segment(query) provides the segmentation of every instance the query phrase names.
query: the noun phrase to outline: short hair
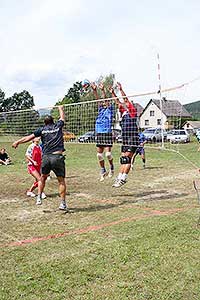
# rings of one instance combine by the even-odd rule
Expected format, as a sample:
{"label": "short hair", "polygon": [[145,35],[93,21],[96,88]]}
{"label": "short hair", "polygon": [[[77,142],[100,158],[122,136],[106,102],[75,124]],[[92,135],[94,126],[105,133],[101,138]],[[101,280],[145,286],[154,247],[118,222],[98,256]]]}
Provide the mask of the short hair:
{"label": "short hair", "polygon": [[54,120],[52,116],[51,115],[47,115],[44,120],[45,125],[53,124],[54,122]]}

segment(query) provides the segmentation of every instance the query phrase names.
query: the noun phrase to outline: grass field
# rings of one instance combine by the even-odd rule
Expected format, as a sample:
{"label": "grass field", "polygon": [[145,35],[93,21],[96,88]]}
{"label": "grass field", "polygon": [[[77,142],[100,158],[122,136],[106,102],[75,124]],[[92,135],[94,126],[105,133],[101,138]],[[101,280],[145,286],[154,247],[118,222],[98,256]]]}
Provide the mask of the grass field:
{"label": "grass field", "polygon": [[[200,253],[200,232],[196,225],[199,214],[197,201],[192,181],[199,176],[194,166],[177,154],[172,152],[147,149],[147,168],[142,170],[142,164],[138,156],[135,166],[128,179],[128,183],[118,190],[111,187],[113,180],[108,178],[102,183],[98,181],[99,172],[94,145],[68,144],[66,153],[67,179],[68,193],[67,198],[71,213],[66,214],[58,210],[59,200],[57,193],[57,185],[56,178],[47,183],[46,190],[47,198],[39,208],[35,204],[35,200],[27,198],[25,192],[32,182],[32,178],[27,173],[24,161],[24,153],[27,145],[22,145],[16,150],[12,149],[10,143],[4,143],[15,164],[8,166],[0,166],[0,181],[1,189],[0,200],[1,216],[0,223],[1,227],[0,242],[1,261],[0,265],[1,271],[0,299],[51,300],[85,299],[120,300],[126,299],[137,300],[200,300],[200,265],[199,261]],[[186,145],[180,145],[180,152],[186,156],[193,164],[198,164],[200,155],[197,151],[198,147],[197,143],[193,142]],[[115,145],[113,151],[117,174],[119,166],[119,145]]]}

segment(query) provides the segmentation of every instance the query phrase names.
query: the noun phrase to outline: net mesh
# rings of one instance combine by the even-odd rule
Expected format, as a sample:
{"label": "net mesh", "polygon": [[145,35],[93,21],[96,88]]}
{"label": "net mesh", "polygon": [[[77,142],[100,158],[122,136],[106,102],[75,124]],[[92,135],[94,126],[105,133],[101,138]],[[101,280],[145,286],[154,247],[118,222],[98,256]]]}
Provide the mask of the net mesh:
{"label": "net mesh", "polygon": [[[136,137],[139,133],[139,129],[142,129],[146,139],[146,147],[152,147],[168,149],[177,149],[177,145],[181,142],[185,142],[189,141],[182,130],[185,121],[192,118],[181,103],[185,100],[186,89],[184,85],[183,86],[162,91],[162,95],[159,93],[145,93],[137,95],[128,96],[128,100],[133,104],[137,111],[137,115],[132,123],[132,118],[128,117],[127,106],[124,101],[123,97],[119,96],[118,98],[124,108],[123,114],[119,112],[119,107],[116,103],[116,99],[110,98],[70,104],[64,105],[66,119],[63,131],[64,140],[68,143],[97,143],[103,145],[108,145],[112,143],[122,143],[129,146],[138,146],[138,141]],[[55,121],[59,119],[59,115],[57,107],[42,108],[19,111],[12,111],[0,113],[0,142],[7,140],[12,141],[19,137],[30,134],[39,127],[44,126],[44,117],[51,114],[54,117]]]}

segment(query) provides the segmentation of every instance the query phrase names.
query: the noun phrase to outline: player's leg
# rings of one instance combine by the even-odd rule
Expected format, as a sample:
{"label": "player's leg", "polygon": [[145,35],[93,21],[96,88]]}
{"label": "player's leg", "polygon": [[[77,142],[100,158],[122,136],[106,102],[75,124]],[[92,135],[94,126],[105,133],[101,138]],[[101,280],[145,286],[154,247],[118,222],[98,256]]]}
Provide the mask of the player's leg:
{"label": "player's leg", "polygon": [[35,197],[35,194],[33,192],[38,186],[38,181],[39,181],[41,176],[39,172],[38,172],[33,166],[29,172],[33,177],[35,180],[31,187],[30,188],[27,192],[27,196],[34,197]]}
{"label": "player's leg", "polygon": [[66,201],[66,185],[65,178],[60,176],[57,177],[58,181],[58,188],[61,201],[60,204],[59,209],[62,210],[66,210],[68,209]]}
{"label": "player's leg", "polygon": [[135,152],[137,147],[131,146],[122,146],[122,154],[120,158],[120,164],[121,164],[119,173],[117,178],[116,179],[115,184],[114,182],[113,187],[119,187],[126,183],[127,181],[128,174],[130,170],[131,166],[131,161],[132,157]]}
{"label": "player's leg", "polygon": [[134,154],[133,152],[133,155],[131,159],[131,167],[133,171],[133,166],[135,162],[135,159],[139,152],[138,147],[135,152]]}
{"label": "player's leg", "polygon": [[65,157],[61,154],[52,154],[50,158],[51,162],[51,168],[52,170],[55,174],[58,180],[58,187],[60,198],[60,204],[59,209],[67,211],[68,209],[66,201],[66,189],[65,174],[66,176],[65,167]]}
{"label": "player's leg", "polygon": [[103,181],[107,175],[107,172],[105,166],[104,155],[103,157],[104,147],[101,145],[97,145],[97,158],[99,163],[100,169],[100,181]]}
{"label": "player's leg", "polygon": [[110,169],[108,175],[110,177],[112,177],[114,173],[114,169],[113,158],[111,151],[112,147],[110,146],[106,147],[105,148],[105,155],[108,160],[110,167]]}
{"label": "player's leg", "polygon": [[40,180],[38,182],[38,194],[36,202],[36,205],[40,205],[42,204],[43,192],[45,185],[46,180],[51,170],[51,163],[49,158],[48,155],[43,155],[42,161],[41,172]]}
{"label": "player's leg", "polygon": [[145,168],[145,166],[146,160],[144,147],[141,152],[141,158],[143,162],[143,168]]}

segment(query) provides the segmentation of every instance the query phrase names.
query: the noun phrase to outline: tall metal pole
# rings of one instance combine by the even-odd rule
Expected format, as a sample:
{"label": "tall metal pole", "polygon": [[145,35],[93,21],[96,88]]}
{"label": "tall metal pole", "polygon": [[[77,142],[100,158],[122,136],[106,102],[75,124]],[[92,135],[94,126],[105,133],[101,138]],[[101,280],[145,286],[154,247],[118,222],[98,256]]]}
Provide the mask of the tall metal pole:
{"label": "tall metal pole", "polygon": [[161,81],[160,66],[160,57],[158,52],[157,54],[158,70],[158,82],[159,86],[158,93],[160,98],[160,102],[161,118],[161,129],[162,145],[161,145],[163,149],[164,147],[164,136],[163,129],[164,131],[163,116],[163,112],[162,97],[162,92]]}

